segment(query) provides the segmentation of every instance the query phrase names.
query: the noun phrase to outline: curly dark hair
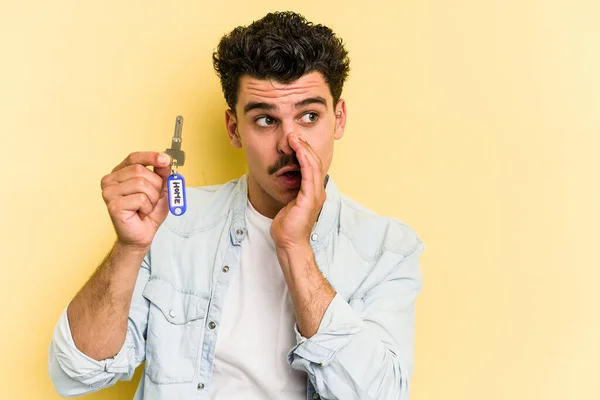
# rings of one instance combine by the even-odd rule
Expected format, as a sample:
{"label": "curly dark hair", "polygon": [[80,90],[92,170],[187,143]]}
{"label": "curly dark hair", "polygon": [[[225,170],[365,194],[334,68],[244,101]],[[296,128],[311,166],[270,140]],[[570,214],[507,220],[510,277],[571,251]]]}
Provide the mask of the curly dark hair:
{"label": "curly dark hair", "polygon": [[309,72],[318,71],[323,75],[332,95],[335,106],[340,97],[344,82],[349,72],[349,59],[343,41],[335,35],[331,29],[320,24],[316,25],[306,20],[302,15],[292,12],[273,12],[247,26],[238,26],[230,33],[222,37],[216,50],[213,54],[213,66],[220,79],[225,99],[231,109],[235,114],[240,77],[246,74],[257,79],[272,79],[285,84],[298,79]]}

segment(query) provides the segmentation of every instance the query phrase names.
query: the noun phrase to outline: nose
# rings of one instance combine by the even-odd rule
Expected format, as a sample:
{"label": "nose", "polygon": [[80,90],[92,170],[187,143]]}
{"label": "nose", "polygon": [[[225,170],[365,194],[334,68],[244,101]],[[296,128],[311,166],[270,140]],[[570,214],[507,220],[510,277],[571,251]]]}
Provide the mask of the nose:
{"label": "nose", "polygon": [[294,150],[290,146],[288,140],[289,135],[293,133],[294,129],[293,122],[282,122],[280,126],[281,126],[278,140],[277,145],[277,149],[278,153],[283,154],[290,155],[294,153]]}

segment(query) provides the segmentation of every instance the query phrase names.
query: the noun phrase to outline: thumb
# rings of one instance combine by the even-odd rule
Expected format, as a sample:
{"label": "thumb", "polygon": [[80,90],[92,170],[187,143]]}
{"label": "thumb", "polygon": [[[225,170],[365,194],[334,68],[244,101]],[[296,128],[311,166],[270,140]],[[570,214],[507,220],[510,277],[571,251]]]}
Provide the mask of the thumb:
{"label": "thumb", "polygon": [[157,153],[157,166],[154,167],[153,171],[160,176],[165,180],[171,173],[171,168],[172,158],[168,154],[164,153]]}

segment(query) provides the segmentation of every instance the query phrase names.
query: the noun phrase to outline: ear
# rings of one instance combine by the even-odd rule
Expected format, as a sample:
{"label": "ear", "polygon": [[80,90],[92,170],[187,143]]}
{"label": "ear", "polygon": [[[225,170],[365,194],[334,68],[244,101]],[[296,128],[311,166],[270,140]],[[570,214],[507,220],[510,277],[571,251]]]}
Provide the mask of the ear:
{"label": "ear", "polygon": [[239,135],[237,121],[236,117],[232,111],[229,108],[225,113],[225,120],[227,131],[228,136],[231,143],[234,148],[241,148],[242,146],[241,139]]}
{"label": "ear", "polygon": [[336,105],[335,110],[336,125],[335,126],[334,139],[338,140],[342,138],[344,134],[344,130],[345,128],[347,115],[346,110],[346,105],[344,99],[339,99]]}

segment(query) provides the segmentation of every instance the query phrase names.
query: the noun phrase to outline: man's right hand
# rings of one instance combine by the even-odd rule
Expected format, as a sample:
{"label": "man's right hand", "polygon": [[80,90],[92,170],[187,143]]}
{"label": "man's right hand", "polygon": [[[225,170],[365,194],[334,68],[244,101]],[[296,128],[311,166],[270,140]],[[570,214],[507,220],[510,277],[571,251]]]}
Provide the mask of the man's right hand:
{"label": "man's right hand", "polygon": [[[114,168],[110,174],[104,176],[101,181],[102,195],[117,234],[117,242],[123,246],[144,251],[148,249],[159,227],[166,218],[169,210],[166,183],[171,171],[170,167],[171,159],[167,154],[156,152],[136,152],[130,154],[126,159]],[[147,168],[147,166],[153,166],[153,171]]]}

